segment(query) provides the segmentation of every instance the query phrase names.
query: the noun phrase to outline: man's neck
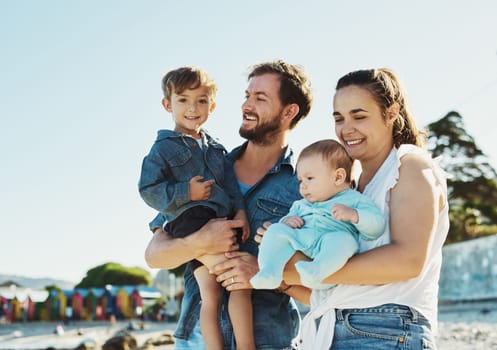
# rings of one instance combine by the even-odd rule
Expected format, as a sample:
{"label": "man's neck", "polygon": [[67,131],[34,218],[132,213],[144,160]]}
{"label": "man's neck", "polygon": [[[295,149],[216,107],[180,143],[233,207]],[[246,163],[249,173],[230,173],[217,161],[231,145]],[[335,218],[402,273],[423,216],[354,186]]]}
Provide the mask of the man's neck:
{"label": "man's neck", "polygon": [[239,158],[235,162],[235,172],[238,179],[242,182],[248,185],[254,185],[277,163],[288,144],[286,135],[281,135],[281,137],[277,137],[272,143],[263,145],[254,143],[249,141],[246,148]]}

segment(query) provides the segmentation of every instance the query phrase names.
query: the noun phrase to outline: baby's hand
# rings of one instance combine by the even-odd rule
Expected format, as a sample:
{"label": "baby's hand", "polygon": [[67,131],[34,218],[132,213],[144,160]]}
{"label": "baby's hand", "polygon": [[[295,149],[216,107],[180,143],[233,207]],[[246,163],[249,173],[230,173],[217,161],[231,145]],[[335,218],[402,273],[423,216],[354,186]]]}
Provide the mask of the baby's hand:
{"label": "baby's hand", "polygon": [[194,176],[189,182],[190,200],[194,201],[205,200],[209,199],[211,192],[211,186],[216,182],[213,179],[202,182],[203,176]]}
{"label": "baby's hand", "polygon": [[244,221],[243,222],[243,226],[241,227],[242,231],[242,242],[244,242],[249,238],[250,232],[250,228],[245,210],[239,210],[236,214],[233,219],[240,220]]}
{"label": "baby's hand", "polygon": [[303,226],[304,225],[304,221],[301,217],[297,216],[289,216],[282,219],[282,223],[283,223],[293,228],[299,228]]}
{"label": "baby's hand", "polygon": [[331,212],[332,216],[336,219],[340,221],[348,221],[352,223],[357,224],[359,220],[358,214],[357,210],[356,210],[345,205],[337,203],[333,205]]}

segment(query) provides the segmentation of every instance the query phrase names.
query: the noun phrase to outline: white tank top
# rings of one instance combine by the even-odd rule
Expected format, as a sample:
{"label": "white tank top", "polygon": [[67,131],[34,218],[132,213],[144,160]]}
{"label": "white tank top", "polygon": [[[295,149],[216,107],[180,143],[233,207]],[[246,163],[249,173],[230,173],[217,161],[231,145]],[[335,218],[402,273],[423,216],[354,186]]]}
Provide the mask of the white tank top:
{"label": "white tank top", "polygon": [[[334,289],[324,290],[313,290],[311,297],[311,310],[304,319],[302,331],[302,349],[329,348],[333,334],[333,330],[335,319],[334,309],[359,308],[373,307],[389,303],[405,305],[415,309],[428,319],[432,327],[432,331],[436,334],[437,325],[438,284],[440,273],[442,254],[442,247],[447,235],[449,227],[449,221],[447,197],[446,175],[426,151],[413,145],[402,145],[397,149],[393,148],[389,155],[366,188],[363,193],[371,198],[387,217],[389,217],[390,190],[397,184],[402,155],[415,153],[422,156],[432,162],[435,175],[433,179],[434,183],[439,180],[444,199],[444,204],[439,214],[438,223],[433,239],[430,243],[428,255],[424,266],[419,276],[405,281],[381,285],[337,285]],[[360,252],[390,243],[390,230],[387,224],[384,234],[375,240],[360,240],[359,245]],[[322,316],[319,329],[316,329],[314,320]]]}

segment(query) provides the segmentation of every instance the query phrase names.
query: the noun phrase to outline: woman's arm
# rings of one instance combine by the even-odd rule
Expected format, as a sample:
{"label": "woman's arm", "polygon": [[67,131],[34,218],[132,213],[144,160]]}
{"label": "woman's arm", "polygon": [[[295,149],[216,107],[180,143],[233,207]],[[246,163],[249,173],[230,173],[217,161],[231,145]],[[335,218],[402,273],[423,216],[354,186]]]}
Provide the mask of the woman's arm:
{"label": "woman's arm", "polygon": [[[430,241],[437,225],[438,214],[443,202],[443,196],[440,190],[440,184],[434,173],[431,164],[418,156],[412,155],[406,155],[402,160],[402,164],[399,170],[399,180],[396,186],[391,190],[390,200],[390,227],[391,243],[356,255],[349,259],[344,267],[324,280],[323,283],[338,284],[383,284],[406,280],[418,276],[422,269],[428,253]],[[299,279],[293,263],[306,257],[300,254],[293,257],[285,268],[284,278],[287,283],[296,283]]]}
{"label": "woman's arm", "polygon": [[243,222],[239,220],[212,219],[199,230],[183,238],[174,238],[169,234],[158,228],[155,232],[145,251],[145,259],[149,267],[170,269],[206,254],[221,254],[225,252],[237,250],[238,246],[234,229],[242,226]]}
{"label": "woman's arm", "polygon": [[431,240],[436,228],[443,195],[433,170],[431,163],[416,155],[406,155],[402,160],[402,164],[399,169],[399,180],[396,186],[391,190],[390,199],[390,227],[391,243],[354,256],[349,261],[343,268],[323,281],[325,283],[350,284],[383,284],[406,280],[418,276],[422,269],[427,256]]}

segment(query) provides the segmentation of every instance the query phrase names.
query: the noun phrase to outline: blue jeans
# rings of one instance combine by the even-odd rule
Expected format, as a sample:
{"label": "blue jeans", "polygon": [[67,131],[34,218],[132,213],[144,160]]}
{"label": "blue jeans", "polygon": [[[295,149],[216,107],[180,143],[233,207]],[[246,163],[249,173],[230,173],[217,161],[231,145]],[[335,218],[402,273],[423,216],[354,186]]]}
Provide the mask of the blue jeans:
{"label": "blue jeans", "polygon": [[330,350],[353,350],[358,349],[369,350],[376,349],[380,350],[391,349],[415,350],[436,349],[435,343],[428,320],[415,310],[406,306],[395,304],[387,304],[376,307],[361,309],[340,309],[336,310],[336,323],[333,342]]}

